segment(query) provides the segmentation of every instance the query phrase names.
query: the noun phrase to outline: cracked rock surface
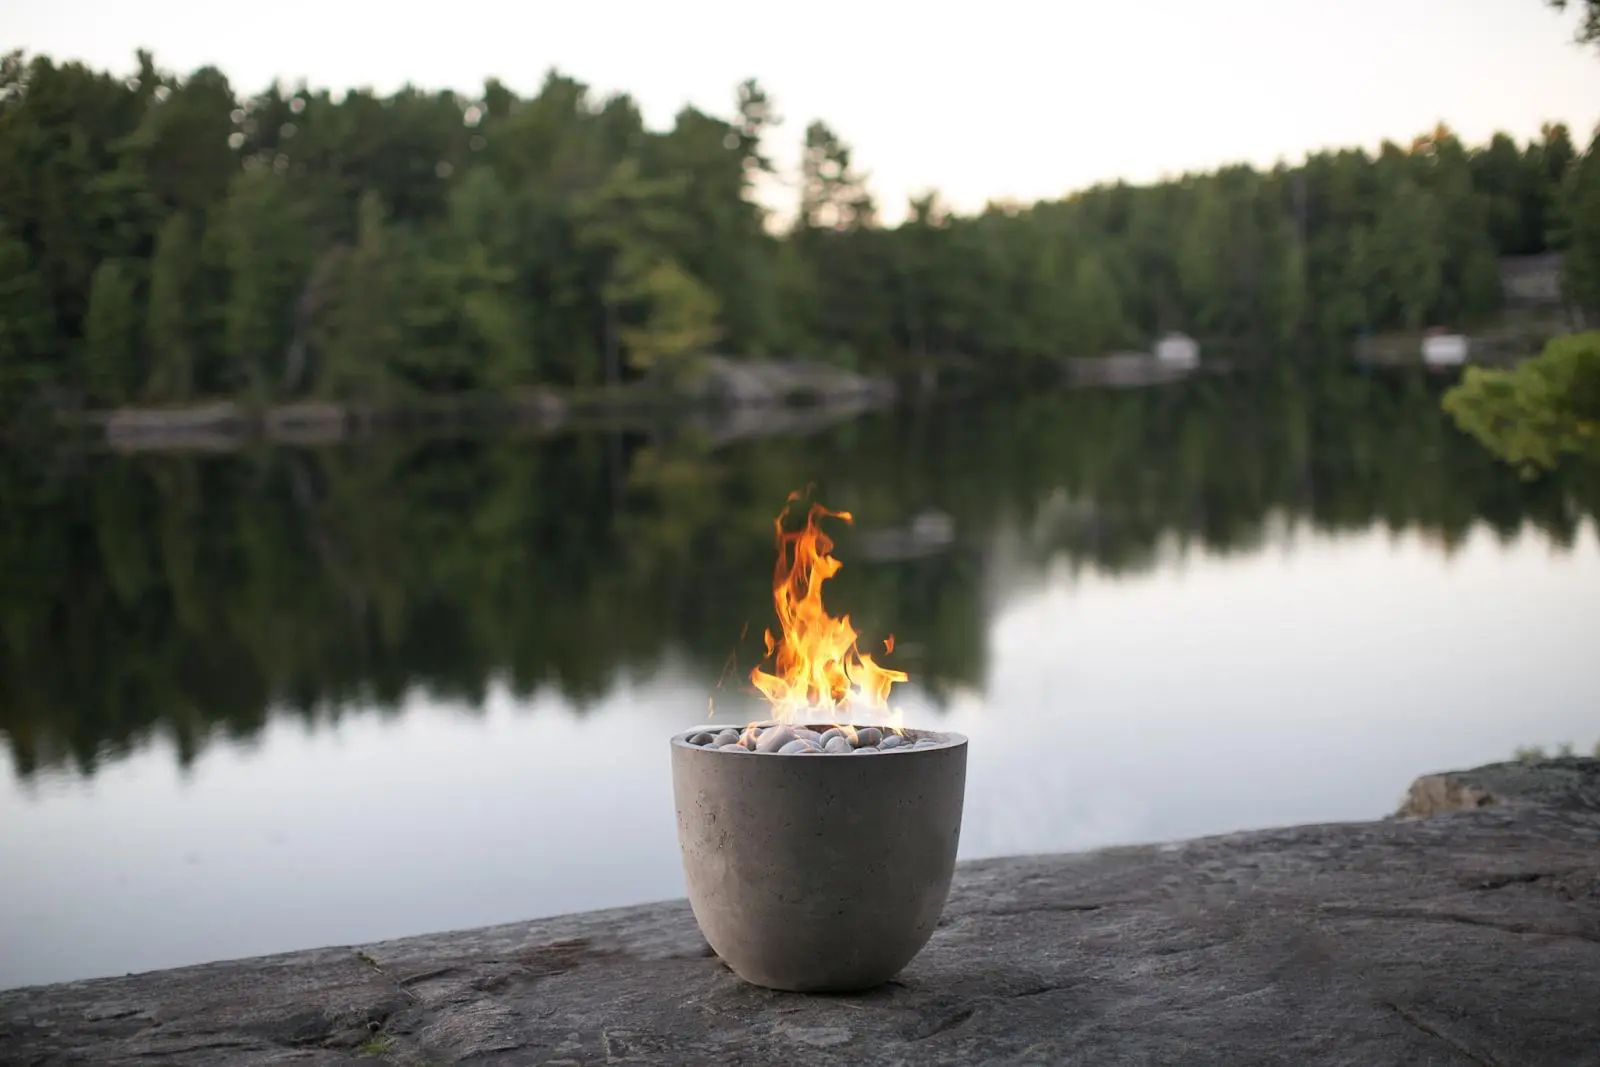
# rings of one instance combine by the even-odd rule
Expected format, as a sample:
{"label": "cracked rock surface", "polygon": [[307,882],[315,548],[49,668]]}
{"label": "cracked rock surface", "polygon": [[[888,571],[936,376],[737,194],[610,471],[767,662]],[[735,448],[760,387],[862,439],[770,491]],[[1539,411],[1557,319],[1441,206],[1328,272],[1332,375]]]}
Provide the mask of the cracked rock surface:
{"label": "cracked rock surface", "polygon": [[1600,1065],[1600,760],[1561,759],[1438,776],[1424,790],[1429,816],[1243,833],[1169,845],[963,864],[939,931],[898,980],[864,995],[826,997],[776,993],[743,985],[710,954],[684,901],[474,930],[0,993],[0,1065],[238,1065],[362,1063],[408,1065],[750,1064],[761,1065],[1085,1064],[1089,1065],[1416,1064],[1519,1067]]}

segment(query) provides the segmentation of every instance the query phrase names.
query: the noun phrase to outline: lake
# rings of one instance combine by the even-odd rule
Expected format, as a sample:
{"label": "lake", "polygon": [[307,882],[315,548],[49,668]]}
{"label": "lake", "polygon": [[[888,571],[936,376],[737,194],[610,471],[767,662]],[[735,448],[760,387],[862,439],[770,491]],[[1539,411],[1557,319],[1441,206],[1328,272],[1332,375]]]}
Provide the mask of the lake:
{"label": "lake", "polygon": [[1079,849],[1305,822],[1388,815],[1417,774],[1509,758],[1518,746],[1600,743],[1600,473],[1577,470],[1526,482],[1453,430],[1437,409],[1438,385],[1417,375],[1367,376],[1322,371],[932,407],[866,416],[803,436],[721,439],[673,425],[610,433],[365,440],[320,448],[125,457],[69,450],[0,456],[0,735],[0,986],[31,984],[523,919],[683,895],[669,784],[667,735],[702,721],[744,721],[758,713],[745,681],[769,618],[773,519],[789,491],[815,483],[817,499],[858,519],[836,533],[843,572],[827,587],[830,610],[849,614],[868,645],[895,634],[907,723],[971,736],[963,857]]}

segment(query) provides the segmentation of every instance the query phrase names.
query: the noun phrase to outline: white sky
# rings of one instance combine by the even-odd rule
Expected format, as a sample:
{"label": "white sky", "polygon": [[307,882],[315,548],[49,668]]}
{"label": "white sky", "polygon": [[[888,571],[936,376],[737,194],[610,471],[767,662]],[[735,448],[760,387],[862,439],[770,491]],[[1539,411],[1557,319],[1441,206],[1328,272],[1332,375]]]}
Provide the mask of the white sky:
{"label": "white sky", "polygon": [[741,78],[759,77],[786,118],[773,154],[790,161],[806,120],[822,117],[851,144],[891,220],[909,193],[936,186],[954,206],[971,210],[991,198],[1037,199],[1120,176],[1134,181],[1241,160],[1266,165],[1316,148],[1408,139],[1443,119],[1472,141],[1501,128],[1526,139],[1546,120],[1567,121],[1581,143],[1600,119],[1600,54],[1571,44],[1577,14],[1556,15],[1539,0],[1102,0],[995,0],[959,5],[814,0],[802,8],[737,0],[614,0],[610,3],[486,0],[460,6],[351,0],[281,0],[259,8],[186,0],[0,0],[0,51],[15,48],[131,71],[136,47],[149,47],[162,67],[184,71],[213,62],[247,92],[264,88],[275,75],[337,90],[359,84],[389,91],[405,82],[470,91],[492,74],[521,92],[533,92],[552,65],[602,91],[631,91],[653,125],[664,125],[684,102],[725,116]]}

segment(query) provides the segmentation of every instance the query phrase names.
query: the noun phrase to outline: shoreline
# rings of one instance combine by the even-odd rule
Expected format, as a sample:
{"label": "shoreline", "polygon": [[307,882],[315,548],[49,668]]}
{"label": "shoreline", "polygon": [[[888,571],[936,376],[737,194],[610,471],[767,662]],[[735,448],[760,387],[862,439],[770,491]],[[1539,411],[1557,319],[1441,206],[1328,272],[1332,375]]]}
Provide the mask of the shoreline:
{"label": "shoreline", "polygon": [[1600,1045],[1600,1021],[1586,992],[1600,986],[1600,759],[1563,757],[1419,777],[1395,816],[1375,822],[1294,827],[1083,853],[972,861],[961,865],[939,928],[923,953],[888,986],[853,997],[809,997],[755,989],[735,979],[708,950],[684,901],[94,980],[0,991],[0,1063],[339,1063],[441,1064],[471,1059],[489,1063],[1007,1063],[1296,1062],[1580,1063]]}
{"label": "shoreline", "polygon": [[[646,382],[576,389],[524,388],[504,392],[400,397],[381,402],[302,399],[271,404],[227,395],[166,406],[130,404],[115,408],[56,413],[35,421],[33,434],[81,438],[116,453],[171,452],[231,452],[257,445],[326,446],[390,430],[521,430],[543,435],[583,427],[648,427],[667,419],[700,423],[710,437],[719,441],[828,423],[892,405],[898,395],[893,381],[802,361],[741,362],[710,357],[695,377],[673,388]],[[12,427],[8,437],[26,436]]]}
{"label": "shoreline", "polygon": [[[643,379],[623,384],[570,387],[528,386],[503,391],[399,396],[380,401],[350,401],[309,397],[273,402],[232,395],[201,397],[175,404],[130,403],[116,408],[36,412],[29,421],[0,427],[0,442],[47,437],[76,437],[118,453],[167,452],[230,452],[257,445],[312,446],[334,444],[387,431],[481,431],[510,429],[546,435],[569,429],[649,428],[668,420],[709,423],[711,437],[723,436],[720,424],[751,424],[729,436],[762,436],[844,419],[906,401],[904,382],[803,359],[740,360],[710,355],[692,374],[675,384]],[[1131,351],[1057,358],[1060,389],[1112,390],[1157,387],[1194,378],[1220,377],[1257,364],[1251,359],[1236,360],[1224,342],[1222,359],[1213,354],[1193,365],[1167,363],[1153,352]],[[1572,332],[1524,315],[1475,333],[1471,365],[1509,367],[1532,355],[1529,338]],[[1388,369],[1459,373],[1460,366],[1426,367],[1419,350],[1421,331],[1397,331],[1352,340],[1348,364],[1352,370]],[[932,395],[927,379],[919,395]]]}

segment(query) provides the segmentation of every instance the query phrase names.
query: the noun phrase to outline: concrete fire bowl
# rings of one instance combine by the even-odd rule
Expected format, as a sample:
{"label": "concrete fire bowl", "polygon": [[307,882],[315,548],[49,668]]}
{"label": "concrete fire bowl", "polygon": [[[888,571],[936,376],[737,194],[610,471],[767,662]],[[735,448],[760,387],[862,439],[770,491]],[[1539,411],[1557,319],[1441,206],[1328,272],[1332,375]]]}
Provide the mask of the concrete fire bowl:
{"label": "concrete fire bowl", "polygon": [[728,751],[689,744],[690,731],[671,738],[673,778],[680,843],[693,913],[712,950],[742,979],[762,987],[799,992],[851,992],[882,984],[903,969],[925,945],[936,927],[951,885],[963,809],[968,739],[959,734],[906,731],[910,739],[932,738],[936,745],[866,754],[810,755]]}

